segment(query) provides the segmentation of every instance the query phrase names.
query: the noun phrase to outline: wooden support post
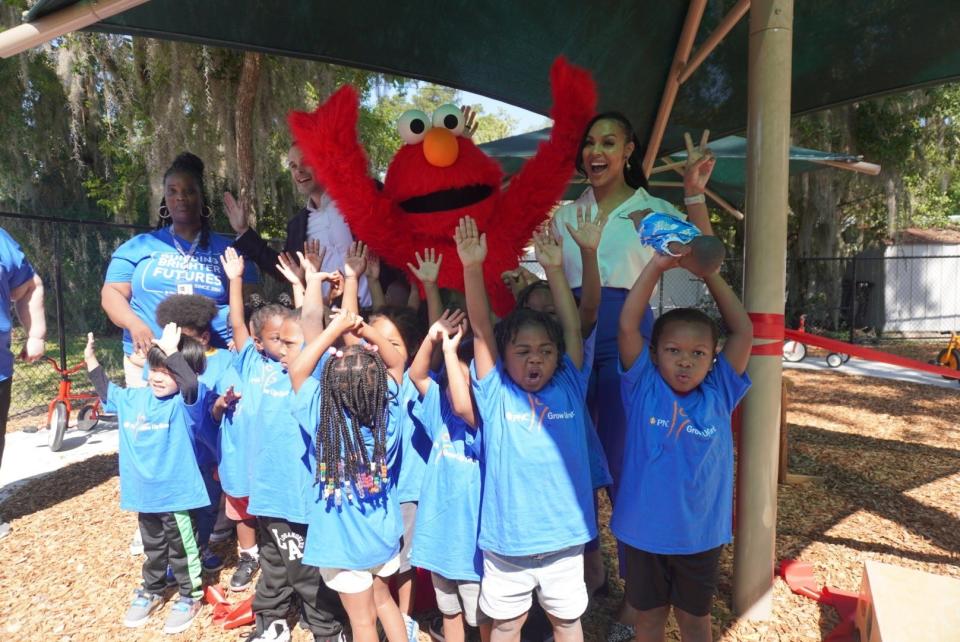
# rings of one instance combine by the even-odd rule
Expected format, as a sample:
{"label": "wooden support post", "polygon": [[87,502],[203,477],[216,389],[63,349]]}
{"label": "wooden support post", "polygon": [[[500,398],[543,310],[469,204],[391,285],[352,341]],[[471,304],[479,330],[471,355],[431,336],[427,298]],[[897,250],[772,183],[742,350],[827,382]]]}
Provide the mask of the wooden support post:
{"label": "wooden support post", "polygon": [[[792,52],[793,0],[754,0],[751,4],[748,53],[747,174],[745,244],[744,306],[751,313],[783,316],[784,309],[785,271],[787,231]],[[754,385],[744,401],[736,512],[738,518],[735,536],[733,594],[733,609],[747,620],[770,620],[772,613],[773,581],[777,509],[777,481],[782,365],[780,355],[752,355],[747,371]]]}
{"label": "wooden support post", "polygon": [[738,0],[737,4],[730,10],[693,55],[680,74],[678,80],[680,84],[685,83],[694,72],[706,59],[748,11],[750,7],[750,0]]}

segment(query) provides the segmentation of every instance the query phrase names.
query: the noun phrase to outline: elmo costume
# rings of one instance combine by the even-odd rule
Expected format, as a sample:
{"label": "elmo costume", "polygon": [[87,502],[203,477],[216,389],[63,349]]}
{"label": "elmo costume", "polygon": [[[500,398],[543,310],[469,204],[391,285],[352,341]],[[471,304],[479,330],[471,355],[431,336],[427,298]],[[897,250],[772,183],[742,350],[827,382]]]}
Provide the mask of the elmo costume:
{"label": "elmo costume", "polygon": [[503,271],[513,269],[537,225],[544,221],[563,193],[573,171],[575,157],[586,126],[595,111],[596,89],[590,74],[560,57],[554,61],[550,73],[553,104],[550,114],[554,121],[551,136],[502,191],[502,169],[467,137],[461,136],[464,124],[461,111],[451,104],[438,108],[431,118],[416,109],[405,113],[397,124],[405,145],[399,149],[389,165],[382,192],[368,174],[368,163],[357,137],[358,97],[354,87],[344,86],[312,113],[294,112],[288,117],[291,131],[303,154],[347,221],[354,235],[389,263],[401,267],[414,260],[414,252],[433,247],[444,257],[437,285],[463,291],[463,272],[452,237],[457,223],[462,216],[472,216],[488,240],[488,254],[484,264],[485,281],[493,310],[502,317],[514,307],[514,299],[499,277]]}

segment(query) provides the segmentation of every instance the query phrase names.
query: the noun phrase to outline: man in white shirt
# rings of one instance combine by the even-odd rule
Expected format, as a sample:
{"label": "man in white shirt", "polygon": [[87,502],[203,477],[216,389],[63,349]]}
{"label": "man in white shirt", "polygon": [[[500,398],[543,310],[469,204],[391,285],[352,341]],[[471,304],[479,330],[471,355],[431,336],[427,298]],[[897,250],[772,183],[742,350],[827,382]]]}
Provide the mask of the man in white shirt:
{"label": "man in white shirt", "polygon": [[[346,255],[354,238],[346,222],[326,192],[325,187],[315,180],[312,169],[306,164],[299,148],[294,144],[288,151],[287,165],[298,193],[308,198],[305,207],[288,222],[284,251],[292,254],[303,249],[304,241],[316,239],[325,250],[321,271],[343,270]],[[277,271],[278,253],[269,247],[254,229],[250,228],[241,209],[226,207],[231,226],[238,235],[234,245],[240,253],[257,264],[262,271],[285,283],[286,279]],[[361,308],[372,305],[366,277],[362,275],[359,286],[359,296]]]}

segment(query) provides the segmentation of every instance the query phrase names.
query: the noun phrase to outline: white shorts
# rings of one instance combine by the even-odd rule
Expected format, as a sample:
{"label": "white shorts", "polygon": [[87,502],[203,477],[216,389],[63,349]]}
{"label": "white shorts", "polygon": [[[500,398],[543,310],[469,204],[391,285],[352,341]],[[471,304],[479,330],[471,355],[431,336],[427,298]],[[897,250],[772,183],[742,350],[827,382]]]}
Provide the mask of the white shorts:
{"label": "white shorts", "polygon": [[538,601],[547,613],[561,620],[575,620],[583,614],[588,604],[588,596],[584,579],[583,544],[549,553],[526,556],[504,556],[484,551],[484,571],[479,605],[482,611],[495,620],[511,620],[530,610],[533,592],[537,593]]}
{"label": "white shorts", "polygon": [[474,627],[481,623],[488,622],[489,618],[479,609],[480,582],[476,581],[456,580],[450,580],[434,572],[431,579],[435,591],[437,606],[442,614],[451,616],[463,613],[465,621],[469,626]]}
{"label": "white shorts", "polygon": [[349,594],[360,593],[370,588],[373,584],[373,575],[383,578],[391,577],[399,570],[399,554],[383,564],[366,570],[352,570],[333,568],[320,568],[319,570],[326,586],[339,593],[345,593]]}

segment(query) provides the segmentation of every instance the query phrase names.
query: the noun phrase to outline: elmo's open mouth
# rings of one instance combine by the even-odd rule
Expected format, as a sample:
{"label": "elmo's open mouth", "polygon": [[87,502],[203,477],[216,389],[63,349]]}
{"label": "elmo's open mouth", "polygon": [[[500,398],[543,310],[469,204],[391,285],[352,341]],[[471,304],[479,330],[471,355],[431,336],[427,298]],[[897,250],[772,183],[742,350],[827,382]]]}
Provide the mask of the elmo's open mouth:
{"label": "elmo's open mouth", "polygon": [[450,211],[470,206],[484,200],[492,194],[493,188],[487,185],[474,185],[465,187],[446,189],[415,197],[403,201],[398,204],[406,213],[419,214]]}

